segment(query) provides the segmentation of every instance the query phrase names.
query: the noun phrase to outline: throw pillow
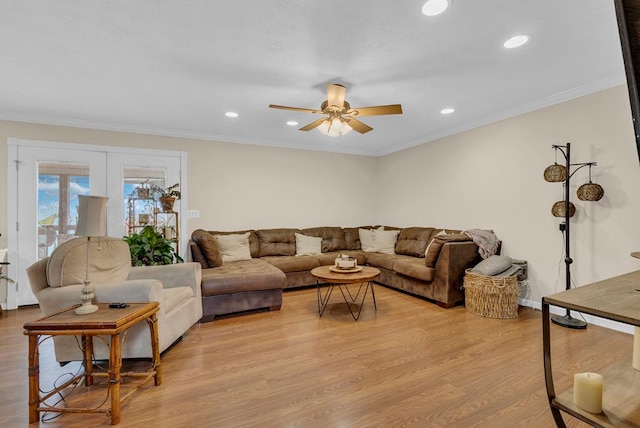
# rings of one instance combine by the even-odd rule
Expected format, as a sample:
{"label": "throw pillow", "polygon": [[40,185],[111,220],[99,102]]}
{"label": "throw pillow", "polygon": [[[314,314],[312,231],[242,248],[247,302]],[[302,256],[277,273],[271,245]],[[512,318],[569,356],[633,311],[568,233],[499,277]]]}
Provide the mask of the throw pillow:
{"label": "throw pillow", "polygon": [[[429,242],[429,243],[426,248],[425,253],[425,258],[429,258],[427,257],[433,258],[434,256],[434,252],[435,248],[431,248],[436,236],[442,236],[447,234],[445,230],[442,230],[436,234]],[[435,255],[436,259],[440,249],[438,248]]]}
{"label": "throw pillow", "polygon": [[442,248],[444,244],[448,242],[471,241],[468,235],[464,234],[445,234],[439,234],[434,237],[433,241],[430,245],[425,256],[425,265],[428,267],[434,267],[437,261]]}
{"label": "throw pillow", "polygon": [[214,236],[200,228],[192,233],[192,240],[197,243],[206,261],[207,267],[218,267],[223,265],[223,258]]}
{"label": "throw pillow", "polygon": [[242,234],[214,235],[224,262],[229,262],[243,260],[248,260],[252,259],[250,250],[249,239],[250,232]]}
{"label": "throw pillow", "polygon": [[475,266],[472,270],[475,273],[486,276],[491,276],[496,275],[509,269],[512,265],[512,260],[510,257],[506,256],[493,255],[482,261]]}
{"label": "throw pillow", "polygon": [[320,255],[322,248],[322,238],[303,235],[304,234],[295,233],[296,243],[296,256],[313,255]]}
{"label": "throw pillow", "polygon": [[216,240],[213,236],[209,239],[202,239],[199,241],[199,245],[208,263],[209,267],[217,267],[222,266],[223,262],[223,257]]}
{"label": "throw pillow", "polygon": [[361,229],[363,228],[358,229],[359,237],[360,237],[361,249],[366,252],[376,252],[373,239],[373,232],[379,230],[381,231],[384,230],[384,226],[382,226],[377,229]]}
{"label": "throw pillow", "polygon": [[399,230],[373,230],[373,242],[375,251],[379,253],[388,254],[395,254],[395,248],[398,236],[400,232]]}

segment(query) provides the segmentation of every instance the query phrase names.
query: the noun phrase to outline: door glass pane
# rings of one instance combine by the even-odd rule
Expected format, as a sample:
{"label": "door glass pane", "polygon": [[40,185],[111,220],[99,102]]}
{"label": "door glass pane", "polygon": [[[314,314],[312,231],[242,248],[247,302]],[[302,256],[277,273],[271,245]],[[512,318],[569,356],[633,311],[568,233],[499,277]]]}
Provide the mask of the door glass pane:
{"label": "door glass pane", "polygon": [[124,183],[123,195],[125,195],[124,206],[125,229],[127,234],[138,233],[144,226],[149,225],[156,227],[156,217],[155,215],[158,211],[158,204],[154,196],[149,190],[154,185],[164,188],[166,181],[166,168],[161,168],[125,166],[123,169]]}
{"label": "door glass pane", "polygon": [[74,236],[77,220],[78,194],[89,194],[89,165],[85,163],[49,162],[38,162],[37,171],[38,176],[37,197],[37,221],[38,255],[39,259],[49,256],[58,245]]}

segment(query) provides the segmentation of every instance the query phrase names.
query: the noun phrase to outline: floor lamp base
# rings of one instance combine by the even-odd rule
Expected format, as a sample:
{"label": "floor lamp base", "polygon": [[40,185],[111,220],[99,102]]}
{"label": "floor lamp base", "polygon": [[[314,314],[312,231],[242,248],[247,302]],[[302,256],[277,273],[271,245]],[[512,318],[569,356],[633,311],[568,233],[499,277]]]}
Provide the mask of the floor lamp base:
{"label": "floor lamp base", "polygon": [[565,327],[575,329],[584,329],[587,327],[587,323],[581,320],[575,319],[568,314],[563,316],[556,315],[551,317],[551,321],[555,324]]}

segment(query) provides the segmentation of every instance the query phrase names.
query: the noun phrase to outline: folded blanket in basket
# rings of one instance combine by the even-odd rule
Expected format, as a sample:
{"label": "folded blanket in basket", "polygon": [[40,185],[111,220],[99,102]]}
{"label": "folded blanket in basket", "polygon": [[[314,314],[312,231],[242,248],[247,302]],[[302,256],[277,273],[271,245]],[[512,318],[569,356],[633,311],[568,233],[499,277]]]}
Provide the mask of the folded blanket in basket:
{"label": "folded blanket in basket", "polygon": [[470,237],[473,241],[479,248],[479,253],[484,260],[491,256],[497,253],[498,249],[500,245],[500,241],[492,230],[471,229],[463,232]]}

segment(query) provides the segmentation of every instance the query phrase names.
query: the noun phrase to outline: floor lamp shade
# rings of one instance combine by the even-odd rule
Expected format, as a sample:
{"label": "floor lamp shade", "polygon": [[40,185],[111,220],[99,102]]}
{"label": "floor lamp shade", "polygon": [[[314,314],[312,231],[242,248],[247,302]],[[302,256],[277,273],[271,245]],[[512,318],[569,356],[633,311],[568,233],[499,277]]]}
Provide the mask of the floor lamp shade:
{"label": "floor lamp shade", "polygon": [[78,195],[79,201],[78,218],[75,235],[80,236],[102,236],[106,235],[106,219],[105,208],[109,197],[84,195]]}

